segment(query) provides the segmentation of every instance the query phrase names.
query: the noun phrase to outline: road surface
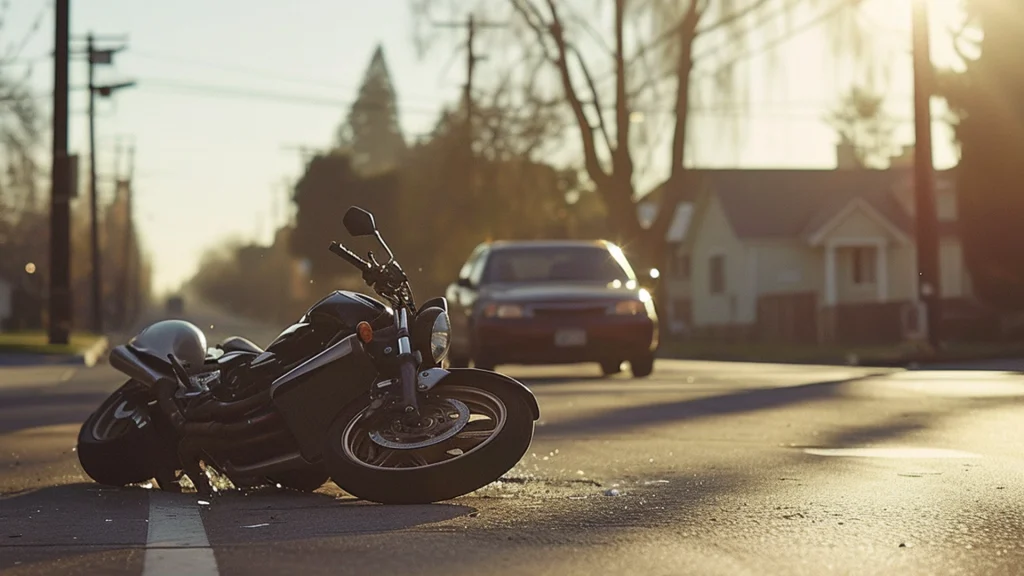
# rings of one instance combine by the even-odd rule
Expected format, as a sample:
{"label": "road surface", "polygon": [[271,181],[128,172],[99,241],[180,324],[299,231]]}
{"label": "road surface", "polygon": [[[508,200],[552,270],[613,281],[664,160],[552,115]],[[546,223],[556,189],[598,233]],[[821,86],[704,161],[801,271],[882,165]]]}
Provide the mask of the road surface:
{"label": "road surface", "polygon": [[367,574],[392,572],[422,574],[1020,574],[1024,568],[1024,375],[1003,372],[881,371],[856,368],[660,361],[651,379],[600,378],[596,366],[510,370],[537,392],[543,413],[531,452],[505,479],[465,498],[429,506],[387,507],[358,502],[328,485],[311,496],[272,489],[223,495],[202,506],[194,495],[166,495],[146,488],[110,489],[90,483],[79,469],[73,449],[79,423],[121,379],[108,368],[7,368],[0,371],[0,574]]}

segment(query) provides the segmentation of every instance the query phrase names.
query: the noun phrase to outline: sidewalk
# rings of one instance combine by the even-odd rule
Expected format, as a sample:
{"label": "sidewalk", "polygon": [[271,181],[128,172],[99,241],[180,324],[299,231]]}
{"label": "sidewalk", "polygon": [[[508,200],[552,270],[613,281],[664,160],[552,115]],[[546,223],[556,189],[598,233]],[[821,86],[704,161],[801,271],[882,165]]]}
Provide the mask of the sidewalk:
{"label": "sidewalk", "polygon": [[79,366],[92,367],[105,360],[110,344],[108,337],[98,337],[90,344],[78,350],[66,350],[67,347],[61,347],[61,351],[49,352],[41,350],[37,351],[33,348],[45,348],[45,346],[34,347],[25,349],[0,350],[0,366]]}
{"label": "sidewalk", "polygon": [[764,362],[796,364],[837,365],[927,369],[1024,371],[1024,342],[963,343],[950,345],[940,351],[931,351],[919,345],[905,344],[872,347],[793,345],[763,342],[734,343],[693,340],[664,341],[658,355],[665,358],[743,362]]}
{"label": "sidewalk", "polygon": [[39,342],[29,346],[12,346],[6,350],[0,346],[0,366],[79,366],[92,367],[99,363],[104,363],[111,347],[126,343],[142,329],[155,322],[167,319],[179,319],[189,321],[204,331],[208,347],[214,347],[229,336],[242,336],[264,348],[275,339],[286,326],[277,327],[228,313],[198,299],[190,293],[185,298],[184,312],[180,315],[168,315],[162,307],[155,306],[143,312],[136,323],[128,330],[112,331],[83,348],[78,350],[60,347],[51,352],[47,350],[45,335],[38,335]]}

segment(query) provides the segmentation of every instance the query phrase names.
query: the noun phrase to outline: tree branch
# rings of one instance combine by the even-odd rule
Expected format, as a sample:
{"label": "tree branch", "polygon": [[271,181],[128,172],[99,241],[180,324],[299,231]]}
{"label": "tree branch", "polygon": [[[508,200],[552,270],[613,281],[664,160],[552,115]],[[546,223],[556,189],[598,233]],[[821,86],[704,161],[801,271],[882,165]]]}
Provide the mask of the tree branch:
{"label": "tree branch", "polygon": [[551,53],[548,47],[545,28],[549,28],[539,10],[528,0],[512,0],[513,7],[522,17],[524,21],[534,32],[538,39],[538,43],[546,59],[557,65],[557,57]]}
{"label": "tree branch", "polygon": [[653,236],[651,246],[661,246],[675,215],[677,205],[684,199],[688,190],[687,173],[685,166],[685,159],[689,106],[690,80],[693,64],[693,44],[698,32],[698,27],[701,17],[700,10],[695,1],[690,6],[679,27],[679,57],[676,70],[677,82],[674,131],[671,155],[670,175],[663,192],[656,216],[649,230],[649,234]]}
{"label": "tree branch", "polygon": [[674,179],[680,174],[684,167],[686,135],[689,105],[690,74],[693,66],[692,49],[701,15],[694,1],[681,22],[678,40],[680,44],[676,74],[677,78],[676,103],[674,112],[676,118],[671,156],[670,173],[670,180]]}
{"label": "tree branch", "polygon": [[[552,0],[547,1],[552,20],[549,26],[550,33],[556,45],[557,55],[556,65],[560,74],[563,90],[575,117],[579,128],[584,152],[585,166],[591,178],[599,186],[603,185],[608,175],[601,166],[596,149],[593,130],[588,121],[581,101],[572,82],[568,66],[567,49],[563,28],[556,8]],[[543,41],[544,33],[535,26],[535,30]],[[516,1],[517,7],[520,3]]]}
{"label": "tree branch", "polygon": [[[617,143],[613,153],[613,162],[616,175],[626,181],[631,181],[633,169],[633,165],[629,147],[630,121],[629,99],[626,90],[626,63],[624,42],[625,14],[625,0],[615,0],[615,53],[616,79],[615,100]],[[554,0],[548,0],[549,4]]]}
{"label": "tree branch", "polygon": [[[696,30],[697,35],[704,34],[730,25],[756,12],[774,0],[754,0],[744,8],[736,10],[722,17],[718,20]],[[696,0],[692,0],[691,8],[696,4]]]}
{"label": "tree branch", "polygon": [[597,115],[599,128],[606,146],[610,150],[614,150],[606,124],[604,117],[604,109],[601,104],[599,93],[587,66],[586,65],[579,50],[572,47],[570,47],[578,62],[592,96],[593,106]]}

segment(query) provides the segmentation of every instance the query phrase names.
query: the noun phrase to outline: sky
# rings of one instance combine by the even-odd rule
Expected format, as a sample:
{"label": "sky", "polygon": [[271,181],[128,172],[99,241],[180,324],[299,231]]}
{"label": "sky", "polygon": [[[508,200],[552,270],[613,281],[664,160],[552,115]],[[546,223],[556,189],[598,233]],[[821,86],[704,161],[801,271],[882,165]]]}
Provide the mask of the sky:
{"label": "sky", "polygon": [[[431,130],[442,107],[458,100],[464,79],[462,61],[451,58],[456,36],[421,57],[414,48],[412,22],[407,0],[177,0],[173,2],[143,2],[128,0],[72,0],[71,33],[78,40],[87,34],[127,36],[126,49],[115,56],[114,65],[97,68],[97,83],[135,80],[137,85],[99,102],[96,123],[101,199],[110,197],[116,147],[134,141],[136,216],[144,246],[154,262],[154,288],[159,292],[172,291],[193,274],[202,252],[235,239],[269,241],[273,229],[287,221],[289,186],[301,173],[303,162],[299,147],[328,147],[351,102],[375,47],[382,44],[398,95],[402,126],[408,140]],[[829,60],[822,29],[812,29],[778,47],[775,56],[782,65],[769,66],[765,58],[750,58],[751,86],[746,110],[699,115],[691,125],[696,146],[691,163],[701,166],[834,168],[835,133],[821,119],[835,104],[850,75]],[[31,79],[45,117],[49,117],[52,82],[53,10],[49,0],[12,0],[0,34],[4,48],[18,52],[7,73],[31,69]],[[908,0],[869,0],[871,25],[877,28],[880,55],[892,64],[889,111],[902,122],[897,136],[903,144],[912,143]],[[87,159],[86,64],[81,58],[72,61],[70,149]],[[949,130],[937,122],[934,133],[936,166],[943,168],[956,164]],[[954,19],[956,0],[932,0],[935,28]],[[641,180],[653,183],[663,169],[665,150],[637,162],[648,167]],[[932,53],[938,64],[952,59],[938,31]],[[721,139],[725,126],[739,129],[739,139]],[[73,209],[88,209],[81,199]]]}

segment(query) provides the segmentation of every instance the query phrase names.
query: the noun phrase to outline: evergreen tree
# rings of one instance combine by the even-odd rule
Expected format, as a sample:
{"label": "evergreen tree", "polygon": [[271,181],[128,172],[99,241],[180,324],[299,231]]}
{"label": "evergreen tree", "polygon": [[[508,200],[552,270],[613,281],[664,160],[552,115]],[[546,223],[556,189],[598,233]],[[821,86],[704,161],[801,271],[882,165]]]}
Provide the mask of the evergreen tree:
{"label": "evergreen tree", "polygon": [[396,95],[385,59],[382,47],[378,45],[365,73],[357,98],[352,105],[345,123],[339,131],[338,145],[351,156],[353,170],[364,176],[376,174],[396,168],[401,161],[406,149],[406,144],[400,128]]}

